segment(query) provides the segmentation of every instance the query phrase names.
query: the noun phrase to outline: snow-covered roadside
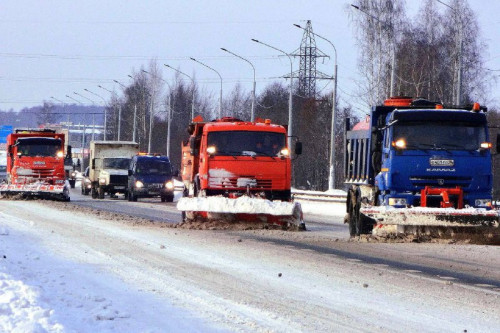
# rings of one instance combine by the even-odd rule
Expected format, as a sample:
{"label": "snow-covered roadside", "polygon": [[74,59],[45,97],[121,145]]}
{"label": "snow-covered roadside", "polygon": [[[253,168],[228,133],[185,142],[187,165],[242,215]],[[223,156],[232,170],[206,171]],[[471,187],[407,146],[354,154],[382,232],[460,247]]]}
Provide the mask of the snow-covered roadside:
{"label": "snow-covered roadside", "polygon": [[[11,230],[5,226],[7,219],[13,222],[16,218],[0,212],[0,332],[127,332],[199,332],[214,331],[211,327],[186,312],[157,299],[150,293],[137,291],[113,277],[109,276],[96,266],[67,261],[50,254],[37,240],[16,230]],[[27,224],[32,222],[19,220],[15,222]]]}

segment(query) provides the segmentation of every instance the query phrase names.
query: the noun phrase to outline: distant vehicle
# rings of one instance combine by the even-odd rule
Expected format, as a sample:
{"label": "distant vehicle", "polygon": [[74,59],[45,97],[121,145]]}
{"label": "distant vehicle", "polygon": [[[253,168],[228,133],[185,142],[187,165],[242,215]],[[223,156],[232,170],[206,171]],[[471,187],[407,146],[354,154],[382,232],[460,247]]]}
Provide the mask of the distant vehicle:
{"label": "distant vehicle", "polygon": [[137,201],[138,198],[145,197],[160,197],[162,202],[173,202],[174,196],[174,188],[173,177],[178,175],[173,173],[171,164],[168,157],[163,155],[151,155],[139,154],[132,158],[128,172],[128,201]]}
{"label": "distant vehicle", "polygon": [[89,177],[91,181],[91,190],[92,198],[96,198],[103,199],[107,192],[112,198],[118,193],[122,193],[126,195],[128,180],[128,170],[131,158],[139,152],[139,146],[137,143],[128,141],[90,141],[90,166]]}
{"label": "distant vehicle", "polygon": [[65,180],[64,159],[65,135],[49,129],[16,129],[15,132],[8,135],[6,144],[7,150],[7,183],[0,184],[0,192],[4,195],[11,195],[20,194],[24,196],[30,196],[35,195],[43,197],[56,198],[66,201],[70,201],[69,190],[69,183]]}
{"label": "distant vehicle", "polygon": [[6,151],[0,151],[0,182],[2,182],[6,181],[7,173],[6,168],[7,170],[7,158]]}
{"label": "distant vehicle", "polygon": [[83,195],[89,195],[91,191],[92,185],[92,183],[89,177],[90,167],[87,167],[85,170],[84,174],[82,175],[83,177],[81,181],[81,191]]}

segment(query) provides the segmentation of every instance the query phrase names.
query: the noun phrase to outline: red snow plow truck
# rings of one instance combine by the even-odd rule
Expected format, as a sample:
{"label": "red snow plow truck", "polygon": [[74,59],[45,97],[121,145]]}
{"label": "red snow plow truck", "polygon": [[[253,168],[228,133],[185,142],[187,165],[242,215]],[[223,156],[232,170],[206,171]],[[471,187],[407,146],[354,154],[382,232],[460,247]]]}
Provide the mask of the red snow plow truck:
{"label": "red snow plow truck", "polygon": [[49,129],[16,129],[14,133],[10,134],[7,138],[6,146],[7,152],[7,182],[0,184],[0,194],[6,196],[19,194],[23,196],[30,196],[34,195],[44,197],[54,198],[66,201],[70,201],[69,186],[65,178],[64,160],[65,156],[64,147],[65,135]]}
{"label": "red snow plow truck", "polygon": [[[284,228],[305,229],[300,204],[292,201],[291,192],[291,153],[287,143],[287,131],[285,127],[274,124],[269,120],[253,122],[245,122],[235,118],[227,117],[205,123],[201,117],[196,117],[188,127],[189,139],[182,144],[182,158],[181,173],[185,188],[183,195],[176,207],[183,212],[183,221],[207,221],[214,220],[238,222],[253,222],[280,226]],[[295,154],[301,154],[301,142],[295,142]]]}

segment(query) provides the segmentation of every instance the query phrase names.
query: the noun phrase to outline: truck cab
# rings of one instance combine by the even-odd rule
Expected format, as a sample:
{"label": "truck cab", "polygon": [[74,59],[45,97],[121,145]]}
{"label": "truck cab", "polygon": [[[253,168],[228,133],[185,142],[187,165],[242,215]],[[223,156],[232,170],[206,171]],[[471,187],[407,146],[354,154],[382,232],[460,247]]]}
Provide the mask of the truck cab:
{"label": "truck cab", "polygon": [[127,192],[129,201],[137,201],[138,198],[151,197],[160,197],[161,202],[173,202],[174,198],[174,182],[173,178],[176,174],[174,173],[168,156],[151,154],[140,154],[133,157],[130,163],[128,174],[128,188]]}

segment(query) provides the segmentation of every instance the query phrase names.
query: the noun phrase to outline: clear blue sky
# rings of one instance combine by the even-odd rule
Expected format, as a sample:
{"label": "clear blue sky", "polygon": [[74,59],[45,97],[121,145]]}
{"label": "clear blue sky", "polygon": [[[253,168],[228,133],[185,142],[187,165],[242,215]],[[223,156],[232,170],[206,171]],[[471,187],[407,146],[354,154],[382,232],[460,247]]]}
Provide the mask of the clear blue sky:
{"label": "clear blue sky", "polygon": [[[334,42],[338,52],[339,77],[338,86],[342,99],[353,101],[357,99],[354,79],[358,77],[356,62],[357,54],[352,27],[349,23],[349,4],[357,1],[254,0],[250,1],[223,0],[203,1],[144,0],[140,1],[108,0],[65,1],[61,0],[18,0],[0,2],[0,109],[20,109],[25,106],[38,105],[53,96],[68,103],[75,102],[64,96],[69,95],[87,104],[91,102],[74,94],[75,91],[102,104],[98,97],[85,93],[85,87],[107,99],[110,94],[96,86],[99,84],[111,90],[121,90],[112,80],[130,83],[127,76],[156,57],[160,64],[167,63],[189,74],[195,74],[202,89],[217,95],[220,84],[218,77],[214,73],[191,61],[189,57],[197,58],[219,71],[224,80],[223,89],[226,94],[240,81],[246,91],[251,91],[252,71],[248,64],[220,50],[224,47],[250,60],[256,66],[258,90],[288,72],[290,68],[287,58],[278,57],[277,52],[249,40],[253,37],[291,53],[299,47],[303,32],[292,26],[293,22],[304,25],[306,20],[312,20],[313,30]],[[499,1],[470,0],[469,3],[478,16],[483,36],[489,44],[486,67],[493,69],[500,69],[500,5]],[[329,75],[333,73],[333,59],[318,62],[317,69]],[[333,55],[330,45],[318,39],[317,45],[325,54]],[[330,81],[318,81],[318,89],[332,90]],[[408,1],[410,15],[416,12],[416,1]],[[162,75],[169,80],[174,74],[165,68]],[[491,96],[500,101],[500,92]],[[297,58],[293,70],[298,70],[299,63]],[[498,91],[498,86],[494,86],[491,91]]]}

